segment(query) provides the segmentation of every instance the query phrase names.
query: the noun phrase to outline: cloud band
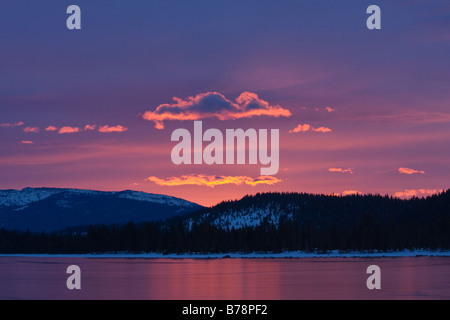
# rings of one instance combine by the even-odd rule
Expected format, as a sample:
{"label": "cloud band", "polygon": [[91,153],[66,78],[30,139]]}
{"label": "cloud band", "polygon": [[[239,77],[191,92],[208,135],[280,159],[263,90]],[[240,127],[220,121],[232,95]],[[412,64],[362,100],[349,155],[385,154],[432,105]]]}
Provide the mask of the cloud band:
{"label": "cloud band", "polygon": [[152,182],[160,186],[183,186],[188,185],[205,186],[213,188],[220,185],[248,185],[252,186],[263,185],[273,185],[282,181],[282,180],[272,176],[262,176],[255,179],[250,177],[244,176],[219,176],[197,175],[184,175],[180,177],[172,177],[164,179],[152,176],[146,179],[146,181]]}

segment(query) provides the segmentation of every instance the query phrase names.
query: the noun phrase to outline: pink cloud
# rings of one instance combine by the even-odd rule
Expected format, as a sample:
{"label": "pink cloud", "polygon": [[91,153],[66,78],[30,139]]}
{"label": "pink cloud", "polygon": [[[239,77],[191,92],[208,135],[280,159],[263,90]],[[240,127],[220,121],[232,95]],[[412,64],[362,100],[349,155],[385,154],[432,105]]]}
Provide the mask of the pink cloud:
{"label": "pink cloud", "polygon": [[34,142],[32,141],[27,140],[23,140],[22,142],[21,140],[21,144],[34,144]]}
{"label": "pink cloud", "polygon": [[48,126],[45,130],[50,132],[58,130],[58,128],[54,126]]}
{"label": "pink cloud", "polygon": [[342,195],[344,196],[355,195],[362,194],[362,192],[355,190],[345,190],[347,191],[343,191]]}
{"label": "pink cloud", "polygon": [[146,120],[154,121],[156,129],[164,129],[164,121],[169,120],[197,120],[209,118],[216,118],[220,120],[227,120],[256,117],[259,116],[282,117],[289,117],[293,115],[289,110],[285,109],[278,105],[271,105],[266,101],[260,98],[257,94],[249,92],[243,92],[234,102],[228,99],[222,94],[215,92],[208,92],[186,98],[185,100],[175,97],[173,98],[176,103],[168,104],[161,104],[153,111],[147,111],[141,117]]}
{"label": "pink cloud", "polygon": [[22,130],[26,133],[38,133],[40,131],[38,127],[27,127]]}
{"label": "pink cloud", "polygon": [[409,168],[402,167],[398,169],[399,173],[404,174],[412,175],[413,174],[425,174],[425,172],[423,171],[411,169]]}
{"label": "pink cloud", "polygon": [[20,121],[16,123],[2,123],[1,122],[0,127],[5,128],[16,127],[25,125],[23,124],[25,123]]}
{"label": "pink cloud", "polygon": [[317,132],[324,133],[328,133],[333,131],[329,128],[325,127],[320,127],[318,128],[312,128],[312,131]]}
{"label": "pink cloud", "polygon": [[261,185],[272,185],[283,181],[273,176],[262,176],[256,179],[250,177],[244,176],[218,176],[196,175],[184,175],[180,177],[174,177],[162,179],[152,176],[146,179],[146,181],[154,182],[158,185],[163,186],[180,186],[189,185],[206,186],[212,188],[221,185],[227,185],[231,184],[236,185],[248,185],[252,186]]}
{"label": "pink cloud", "polygon": [[74,127],[67,126],[60,128],[58,132],[60,134],[65,134],[76,133],[80,131],[81,130],[77,127]]}
{"label": "pink cloud", "polygon": [[341,168],[329,168],[328,170],[329,172],[342,173],[347,173],[354,174],[353,170],[356,168],[349,168],[345,169]]}
{"label": "pink cloud", "polygon": [[443,190],[433,189],[409,189],[399,192],[394,193],[394,197],[401,198],[405,199],[413,197],[424,197],[440,193]]}
{"label": "pink cloud", "polygon": [[120,125],[114,126],[110,126],[106,125],[99,128],[99,132],[104,133],[120,132],[124,132],[128,130],[128,128]]}
{"label": "pink cloud", "polygon": [[312,127],[308,124],[299,124],[297,127],[292,130],[289,131],[289,133],[293,133],[306,132],[310,130],[311,128]]}
{"label": "pink cloud", "polygon": [[337,111],[336,110],[336,109],[330,107],[326,107],[325,110],[330,113],[333,112]]}
{"label": "pink cloud", "polygon": [[308,124],[299,124],[297,127],[289,131],[289,133],[295,133],[306,132],[310,131],[322,133],[328,133],[333,131],[330,128],[324,127],[315,128]]}
{"label": "pink cloud", "polygon": [[85,131],[90,131],[95,130],[96,126],[97,125],[86,125],[84,128]]}

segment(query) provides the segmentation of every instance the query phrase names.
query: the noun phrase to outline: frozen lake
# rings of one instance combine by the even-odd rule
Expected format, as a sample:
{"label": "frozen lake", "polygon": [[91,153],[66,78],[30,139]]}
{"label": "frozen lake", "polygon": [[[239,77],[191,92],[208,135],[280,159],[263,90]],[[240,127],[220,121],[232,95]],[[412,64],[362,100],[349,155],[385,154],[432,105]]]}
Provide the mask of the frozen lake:
{"label": "frozen lake", "polygon": [[[0,299],[139,299],[162,300],[276,300],[321,299],[450,299],[450,257],[409,257],[357,258],[243,259],[174,259],[55,257],[15,257],[0,257]],[[366,270],[369,265],[378,265],[381,269],[381,290],[368,290],[366,286],[367,275]],[[68,265],[78,265],[81,269],[81,290],[67,290],[66,281],[69,276],[66,272]]]}

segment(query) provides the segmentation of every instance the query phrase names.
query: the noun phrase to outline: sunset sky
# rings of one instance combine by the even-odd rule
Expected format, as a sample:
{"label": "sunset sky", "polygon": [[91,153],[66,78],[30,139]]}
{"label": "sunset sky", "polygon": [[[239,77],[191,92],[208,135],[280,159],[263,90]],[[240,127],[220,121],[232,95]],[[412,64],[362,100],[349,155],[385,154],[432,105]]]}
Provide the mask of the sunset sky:
{"label": "sunset sky", "polygon": [[[201,1],[169,0],[23,1],[1,0],[0,8],[0,189],[20,189],[26,187],[57,187],[119,191],[128,189],[177,196],[206,206],[260,192],[285,191],[332,194],[377,193],[403,197],[428,195],[450,187],[450,2],[417,0],[270,1],[260,0]],[[276,176],[260,177],[260,165],[174,165],[171,160],[172,132],[181,127],[193,132],[194,120],[202,120],[204,129],[280,129],[280,170]],[[66,8],[72,4],[80,5],[82,14],[82,30],[68,30]],[[382,15],[382,30],[368,30],[366,8],[372,4],[380,5]]]}

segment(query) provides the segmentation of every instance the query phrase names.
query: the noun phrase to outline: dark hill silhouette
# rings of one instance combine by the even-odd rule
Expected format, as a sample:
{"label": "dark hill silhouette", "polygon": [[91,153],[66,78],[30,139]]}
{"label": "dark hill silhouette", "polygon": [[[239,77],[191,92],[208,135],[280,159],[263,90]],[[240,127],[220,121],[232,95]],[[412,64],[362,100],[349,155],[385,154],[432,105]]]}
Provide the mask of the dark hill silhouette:
{"label": "dark hill silhouette", "polygon": [[450,249],[450,190],[425,198],[414,198],[407,200],[377,195],[357,195],[341,197],[292,193],[269,193],[247,196],[240,200],[223,202],[211,208],[205,208],[182,216],[169,218],[167,221],[136,224],[132,222],[126,224],[86,226],[78,229],[72,228],[61,232],[46,234],[0,230],[0,253],[57,253],[124,252],[236,252],[263,251],[268,252],[291,251],[363,250]]}

